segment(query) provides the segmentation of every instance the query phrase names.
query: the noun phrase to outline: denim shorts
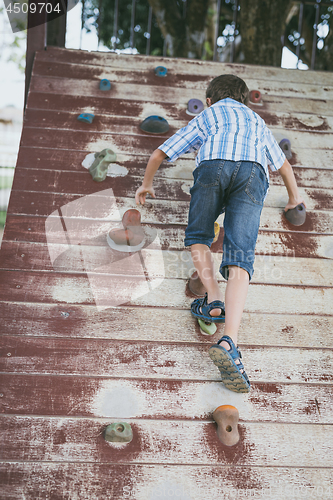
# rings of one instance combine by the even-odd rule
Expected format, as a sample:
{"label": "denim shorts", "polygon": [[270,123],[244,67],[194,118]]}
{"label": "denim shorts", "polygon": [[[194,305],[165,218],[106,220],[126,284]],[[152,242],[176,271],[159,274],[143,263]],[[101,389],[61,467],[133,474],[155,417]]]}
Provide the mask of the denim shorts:
{"label": "denim shorts", "polygon": [[260,164],[250,161],[234,161],[217,159],[204,161],[193,171],[194,183],[190,191],[191,195],[188,224],[185,234],[185,246],[190,246],[199,243],[204,244],[210,247],[214,238],[214,222],[221,213],[225,212],[224,225],[223,254],[220,272],[224,278],[228,280],[228,266],[237,266],[245,269],[252,278],[256,244],[260,222],[261,213],[268,188],[268,181],[264,169]]}

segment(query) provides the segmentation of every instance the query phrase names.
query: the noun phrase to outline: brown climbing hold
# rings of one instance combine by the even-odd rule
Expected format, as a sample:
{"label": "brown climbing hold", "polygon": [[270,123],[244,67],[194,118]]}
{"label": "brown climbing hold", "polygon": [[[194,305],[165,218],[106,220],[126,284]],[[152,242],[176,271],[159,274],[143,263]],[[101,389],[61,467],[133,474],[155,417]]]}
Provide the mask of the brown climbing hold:
{"label": "brown climbing hold", "polygon": [[121,250],[125,251],[126,246],[128,250],[136,251],[140,248],[138,247],[143,245],[145,236],[143,229],[141,226],[141,215],[139,211],[135,209],[128,209],[124,214],[122,220],[122,224],[124,229],[114,229],[109,232],[108,236],[108,240],[109,244],[112,248]]}
{"label": "brown climbing hold", "polygon": [[189,283],[189,288],[191,292],[195,295],[203,298],[206,292],[207,291],[198,275],[197,271],[195,271],[190,278]]}
{"label": "brown climbing hold", "polygon": [[222,405],[215,410],[213,414],[213,418],[218,425],[217,432],[218,437],[221,442],[227,446],[232,446],[237,444],[240,438],[239,436],[238,427],[239,413],[236,407],[229,405]]}

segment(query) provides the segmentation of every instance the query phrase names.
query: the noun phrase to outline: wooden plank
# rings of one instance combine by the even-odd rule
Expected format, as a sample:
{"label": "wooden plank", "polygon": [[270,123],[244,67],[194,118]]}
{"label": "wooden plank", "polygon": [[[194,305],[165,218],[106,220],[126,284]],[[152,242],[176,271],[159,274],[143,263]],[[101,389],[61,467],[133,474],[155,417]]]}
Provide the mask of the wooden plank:
{"label": "wooden plank", "polygon": [[68,462],[55,463],[49,462],[5,462],[0,468],[3,497],[9,500],[20,498],[27,500],[35,500],[39,498],[67,498],[85,500],[97,500],[104,498],[119,500],[130,498],[141,500],[160,498],[174,498],[197,500],[219,498],[259,498],[299,500],[301,494],[306,498],[330,498],[332,491],[332,470],[328,468],[318,468],[314,466],[309,468],[289,467],[258,467],[233,464],[233,467],[220,465],[195,466],[187,465],[122,464],[80,463],[73,464]]}
{"label": "wooden plank", "polygon": [[[0,275],[3,285],[0,291],[0,300],[39,302],[59,302],[65,304],[80,304],[91,305],[96,304],[98,308],[111,307],[129,302],[133,305],[177,309],[189,309],[192,298],[187,296],[185,292],[186,285],[185,280],[175,279],[164,279],[156,280],[150,292],[144,276],[138,278],[129,276],[111,277],[103,267],[97,272],[88,272],[88,275],[76,273],[56,273],[33,271],[0,271]],[[246,312],[263,312],[268,313],[330,315],[332,311],[333,289],[328,287],[283,286],[279,285],[263,285],[253,283],[250,289],[245,308]],[[221,283],[220,288],[224,293],[225,283]]]}
{"label": "wooden plank", "polygon": [[[8,212],[12,214],[47,216],[52,215],[52,217],[60,220],[58,211],[61,207],[62,217],[69,221],[67,226],[73,226],[73,218],[82,220],[81,226],[77,225],[77,233],[83,225],[86,231],[88,226],[92,226],[92,222],[83,222],[87,220],[101,220],[103,228],[113,221],[120,221],[123,213],[130,208],[137,208],[134,198],[125,198],[114,196],[113,189],[107,189],[84,197],[77,195],[50,193],[43,193],[20,191],[13,190],[9,203]],[[261,229],[276,231],[291,231],[298,232],[329,234],[333,234],[333,221],[332,212],[315,210],[307,212],[306,222],[300,227],[293,226],[284,218],[282,209],[264,207],[261,217]],[[164,224],[181,225],[187,224],[188,210],[189,203],[184,201],[150,200],[140,208],[142,223],[147,224]],[[89,237],[94,237],[97,233],[99,227],[95,226],[89,233]],[[221,226],[223,225],[223,216],[219,216],[218,220]]]}
{"label": "wooden plank", "polygon": [[[25,123],[30,126],[57,128],[66,128],[74,126],[79,129],[77,121],[78,109],[88,109],[94,112],[96,119],[93,123],[95,131],[103,128],[111,131],[112,127],[128,124],[129,128],[145,119],[149,115],[157,113],[166,118],[171,126],[179,128],[185,126],[192,117],[187,114],[184,106],[151,102],[133,102],[129,100],[108,99],[107,106],[104,99],[93,97],[93,103],[90,98],[78,96],[74,102],[72,96],[57,96],[53,94],[41,94],[33,93],[33,97],[30,96],[29,107],[25,115]],[[267,125],[290,130],[333,132],[333,117],[326,117],[305,113],[268,112],[266,108],[253,107],[254,111],[258,113],[265,121]],[[124,120],[119,121],[120,117]]]}
{"label": "wooden plank", "polygon": [[[268,230],[260,229],[256,247],[256,255],[264,255],[287,256],[294,258],[332,258],[333,239],[331,235],[306,233],[294,231],[286,231]],[[46,243],[45,224],[47,217],[7,214],[7,222],[3,238],[3,241],[37,242]],[[185,225],[159,224],[150,224],[157,232],[162,250],[184,250]],[[94,226],[89,228],[94,230],[89,233],[91,238],[96,237],[106,233],[110,228],[109,222],[99,221]],[[222,252],[223,235],[221,230],[220,238],[212,249],[215,252]],[[57,237],[61,238],[62,231]]]}
{"label": "wooden plank", "polygon": [[[118,175],[116,168],[114,174],[107,177],[104,182],[98,183],[93,181],[88,171],[82,172],[64,172],[52,170],[42,171],[38,169],[32,168],[28,169],[16,169],[15,181],[13,185],[13,190],[85,195],[111,188],[117,196],[134,198],[137,187],[142,183],[142,176],[134,176],[121,170]],[[184,201],[190,201],[190,189],[194,181],[163,178],[157,177],[154,182],[156,196],[160,199]],[[305,201],[307,210],[330,210],[333,205],[333,193],[331,189],[324,189],[312,188],[304,189],[300,186],[300,195]],[[288,200],[288,195],[284,186],[272,185],[265,202],[266,207],[284,208]]]}
{"label": "wooden plank", "polygon": [[[16,170],[25,169],[38,168],[38,170],[48,170],[66,172],[85,172],[82,163],[87,155],[86,151],[64,151],[52,149],[21,147],[18,156]],[[326,164],[321,167],[311,168],[301,167],[293,165],[294,172],[299,186],[305,187],[328,188],[333,188],[333,180],[332,169],[328,169],[329,165]],[[156,174],[156,178],[160,177],[163,178],[174,179],[193,180],[192,173],[195,167],[195,161],[190,157],[183,156],[173,163],[164,161]],[[149,157],[148,155],[132,155],[118,154],[116,162],[117,164],[127,169],[131,175],[139,176],[143,176]],[[270,185],[283,185],[282,179],[278,172],[270,172]]]}
{"label": "wooden plank", "polygon": [[292,83],[307,83],[315,85],[332,85],[331,75],[327,72],[323,71],[310,72],[278,68],[234,63],[224,63],[208,61],[182,59],[166,57],[149,57],[137,55],[131,56],[124,54],[120,54],[96,52],[89,52],[80,50],[66,49],[66,51],[60,51],[52,47],[48,47],[47,52],[41,51],[37,53],[36,60],[50,62],[65,62],[68,64],[77,64],[110,67],[116,71],[116,68],[134,71],[149,70],[153,72],[156,66],[161,65],[168,67],[170,73],[187,75],[188,80],[194,74],[208,75],[212,78],[224,73],[232,73],[236,71],[238,76],[242,78],[253,78],[253,73],[261,80],[276,81]]}
{"label": "wooden plank", "polygon": [[[177,328],[175,328],[175,312],[171,309],[126,306],[100,311],[94,306],[59,303],[35,303],[2,301],[0,305],[3,331],[6,335],[55,338],[84,338],[113,340],[152,341],[166,343],[194,343],[209,346],[223,334],[224,325],[218,325],[218,333],[213,337],[202,335],[196,323],[191,316],[189,310],[177,310]],[[244,312],[239,333],[239,341],[241,345],[289,347],[306,348],[333,348],[333,317],[314,314],[295,314],[256,312]],[[155,327],[163,323],[164,329]]]}
{"label": "wooden plank", "polygon": [[[39,337],[13,337],[6,335],[1,340],[1,355],[0,366],[2,372],[13,373],[83,376],[91,376],[135,379],[139,378],[165,380],[205,380],[221,382],[220,373],[208,356],[208,347],[191,343],[174,344],[169,342],[164,344],[154,341],[142,342],[130,340],[119,341],[83,339],[66,339]],[[266,347],[242,346],[242,352],[247,373],[251,381],[258,383],[291,383],[300,385],[305,383],[329,385],[333,382],[332,367],[333,363],[330,349],[306,349],[264,346]]]}
{"label": "wooden plank", "polygon": [[[263,98],[268,107],[270,102],[279,102],[282,109],[286,112],[308,113],[317,115],[332,116],[333,112],[329,99],[333,91],[330,87],[326,93],[321,87],[309,86],[307,90],[311,93],[306,97],[303,86],[299,84],[299,96],[293,88],[286,89],[284,84],[275,89],[275,94],[270,88],[266,91],[260,86],[258,81],[253,80],[251,83],[256,88],[263,91]],[[206,84],[199,89],[185,88],[172,88],[156,85],[146,85],[138,86],[134,83],[114,83],[112,90],[112,98],[117,99],[128,99],[128,96],[135,96],[135,101],[149,101],[163,103],[180,103],[186,110],[188,101],[193,98],[199,99],[205,103],[205,98]],[[86,97],[100,97],[109,98],[109,95],[101,96],[103,92],[99,90],[97,82],[88,80],[66,79],[39,76],[33,80],[30,88],[32,92],[51,93],[65,95],[75,95],[79,94]],[[319,88],[319,93],[322,97],[318,97],[317,90]],[[276,104],[270,110],[272,113]]]}
{"label": "wooden plank", "polygon": [[[87,127],[87,131],[72,131],[70,135],[66,130],[56,130],[58,149],[67,150],[85,150],[87,153],[99,151],[106,148],[110,148],[117,154],[132,154],[140,152],[143,155],[150,155],[154,149],[158,148],[167,138],[169,133],[164,136],[153,136],[148,134],[136,135],[109,134],[101,132],[96,132],[90,131]],[[290,131],[288,136],[292,144],[292,149],[297,159],[301,150],[315,150],[323,163],[327,160],[325,150],[329,150],[328,158],[333,154],[332,145],[333,143],[330,134],[326,134]],[[24,128],[21,140],[21,145],[26,147],[49,148],[54,148],[54,131],[50,129],[30,128]],[[310,161],[306,161],[307,166],[313,167]],[[320,150],[324,150],[323,154]]]}
{"label": "wooden plank", "polygon": [[219,403],[236,405],[240,413],[240,421],[255,422],[314,423],[331,424],[331,408],[333,397],[333,387],[324,385],[263,384],[252,384],[250,394],[240,396],[229,391],[220,382],[131,379],[104,379],[93,377],[84,377],[14,374],[1,375],[1,411],[9,415],[37,415],[105,418],[120,419],[124,418],[210,420],[213,412]]}
{"label": "wooden plank", "polygon": [[[103,266],[110,265],[115,259],[118,263],[117,273],[129,274],[128,272],[141,274],[136,268],[128,270],[128,264],[122,265],[119,259],[119,253],[111,250],[104,235],[93,240],[69,247],[64,236],[62,243],[50,244],[3,241],[1,249],[0,269],[64,272],[85,272],[97,270]],[[286,284],[291,285],[316,286],[333,286],[333,266],[330,260],[322,260],[310,258],[295,258],[279,256],[257,255],[255,262],[255,272],[252,279],[252,283]],[[161,274],[161,258],[164,266],[164,277],[169,278],[188,279],[195,270],[190,253],[186,251],[176,251],[152,250],[146,249],[144,253],[144,258],[149,265],[149,276],[158,278]],[[222,277],[218,271],[222,258],[220,253],[214,254],[217,279],[222,281]],[[55,261],[51,257],[54,251],[58,256]],[[113,268],[109,267],[111,276]]]}
{"label": "wooden plank", "polygon": [[[140,420],[130,421],[134,436],[132,442],[124,447],[113,446],[105,441],[102,434],[109,421],[105,420],[35,417],[11,417],[2,417],[3,454],[2,460],[29,461],[60,461],[109,463],[170,464],[205,465],[213,466],[219,464],[223,465],[274,466],[278,463],[280,467],[310,467],[314,465],[314,455],[316,467],[332,468],[332,437],[333,429],[331,425],[301,424],[273,424],[253,423],[239,424],[241,439],[237,447],[227,448],[218,441],[215,422],[170,421],[166,420],[158,421]],[[17,439],[11,439],[14,431]]]}

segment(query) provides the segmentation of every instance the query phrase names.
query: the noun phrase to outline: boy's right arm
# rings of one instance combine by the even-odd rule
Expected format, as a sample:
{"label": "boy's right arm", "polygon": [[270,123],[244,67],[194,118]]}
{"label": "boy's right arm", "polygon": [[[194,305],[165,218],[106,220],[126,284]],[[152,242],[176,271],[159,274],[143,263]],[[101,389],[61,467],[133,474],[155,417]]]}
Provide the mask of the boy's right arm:
{"label": "boy's right arm", "polygon": [[284,183],[288,192],[289,199],[287,204],[284,210],[286,211],[290,209],[294,208],[302,202],[306,208],[306,206],[304,201],[301,197],[298,190],[297,184],[292,168],[287,159],[286,159],[279,171],[282,177]]}
{"label": "boy's right arm", "polygon": [[155,195],[153,187],[153,182],[154,176],[159,167],[162,162],[167,156],[162,150],[156,149],[152,154],[148,162],[145,173],[143,181],[141,186],[137,189],[135,197],[136,204],[144,204],[146,200],[146,195],[149,194],[155,198]]}

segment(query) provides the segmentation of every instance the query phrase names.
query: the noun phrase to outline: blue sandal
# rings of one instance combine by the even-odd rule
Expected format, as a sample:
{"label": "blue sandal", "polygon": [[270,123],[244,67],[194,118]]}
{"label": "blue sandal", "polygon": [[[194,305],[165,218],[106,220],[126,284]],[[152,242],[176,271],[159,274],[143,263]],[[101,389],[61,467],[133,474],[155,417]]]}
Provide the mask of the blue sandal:
{"label": "blue sandal", "polygon": [[[240,351],[229,336],[223,336],[218,342],[209,349],[209,355],[213,362],[220,370],[222,381],[229,390],[240,393],[247,393],[250,389],[250,382],[245,372],[243,364],[240,360],[242,356]],[[229,345],[231,349],[227,350],[219,344],[223,341],[226,341]],[[239,360],[239,364],[235,362]]]}
{"label": "blue sandal", "polygon": [[[224,303],[218,300],[216,300],[208,304],[207,301],[208,297],[206,292],[205,297],[196,299],[192,302],[191,307],[191,312],[193,316],[205,322],[212,323],[225,323],[225,310]],[[221,309],[222,313],[218,316],[211,316],[210,313],[211,309]]]}

